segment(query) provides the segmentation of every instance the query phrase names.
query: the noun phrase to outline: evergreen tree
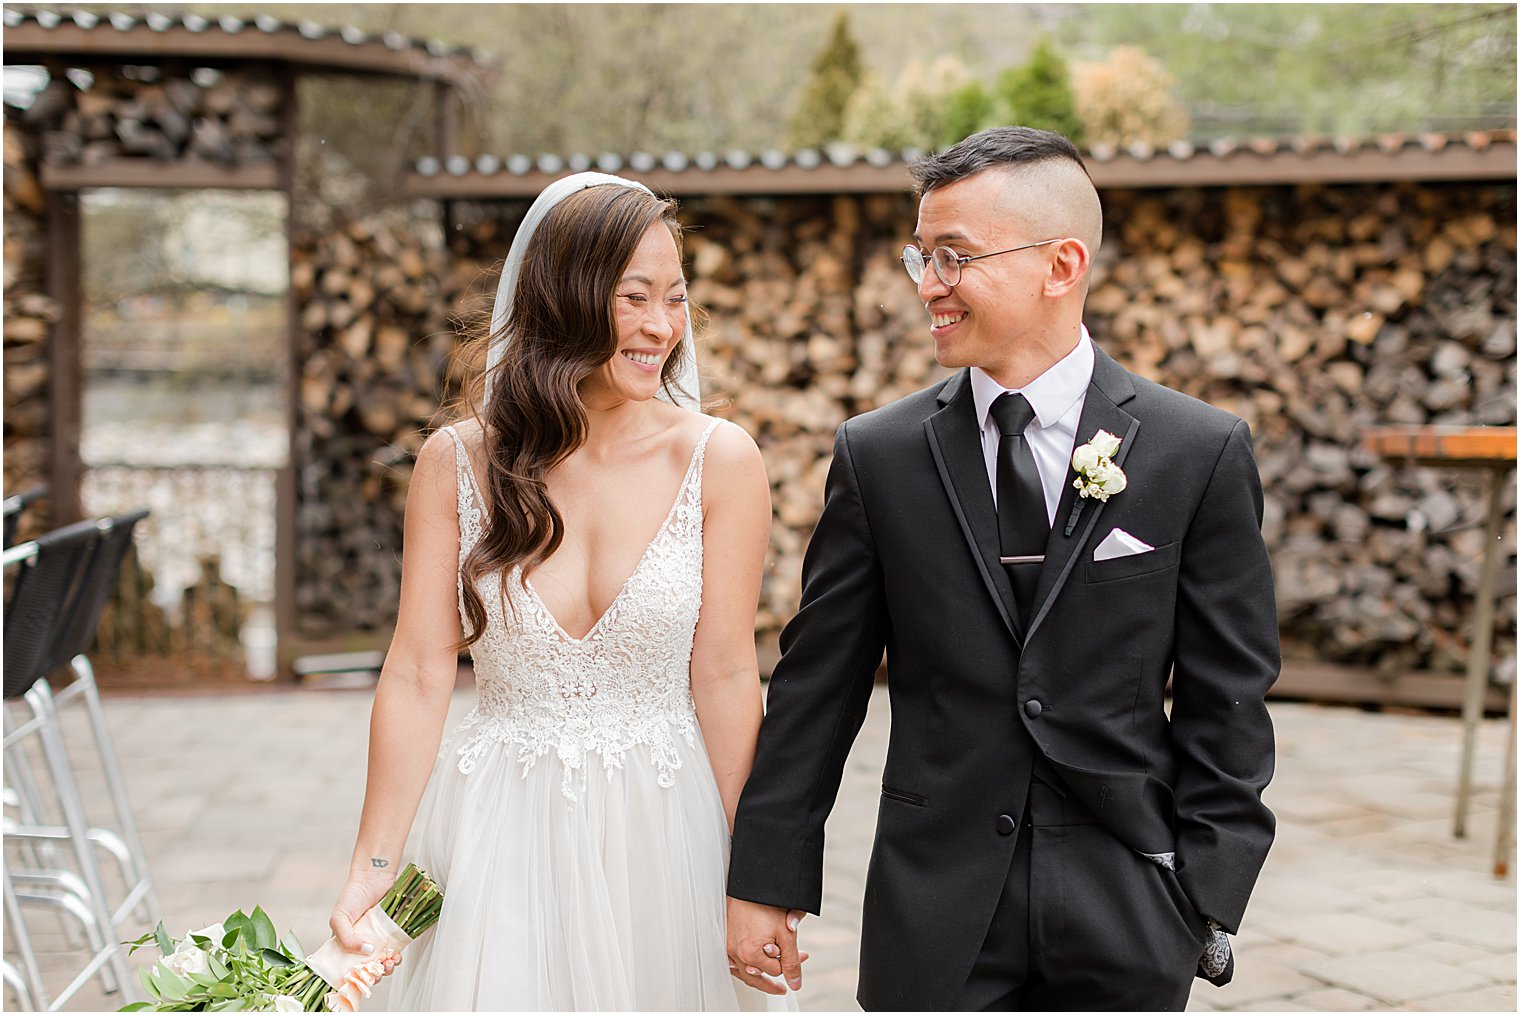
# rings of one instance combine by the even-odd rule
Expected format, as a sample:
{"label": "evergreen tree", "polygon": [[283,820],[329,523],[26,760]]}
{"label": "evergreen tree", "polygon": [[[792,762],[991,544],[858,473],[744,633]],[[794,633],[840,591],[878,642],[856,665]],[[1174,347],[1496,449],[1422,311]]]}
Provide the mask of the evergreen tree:
{"label": "evergreen tree", "polygon": [[981,130],[994,125],[997,120],[997,101],[979,81],[972,81],[953,92],[948,98],[944,111],[941,135],[937,140],[939,147],[948,147]]}
{"label": "evergreen tree", "polygon": [[842,12],[835,17],[829,40],[814,60],[811,77],[802,92],[791,119],[787,140],[793,149],[816,148],[841,138],[847,109],[862,80],[863,68],[859,47],[849,28],[848,15]]}
{"label": "evergreen tree", "polygon": [[1075,111],[1075,103],[1066,62],[1043,37],[1026,63],[1002,72],[997,86],[1004,122],[1059,132],[1078,144],[1082,143],[1082,124]]}

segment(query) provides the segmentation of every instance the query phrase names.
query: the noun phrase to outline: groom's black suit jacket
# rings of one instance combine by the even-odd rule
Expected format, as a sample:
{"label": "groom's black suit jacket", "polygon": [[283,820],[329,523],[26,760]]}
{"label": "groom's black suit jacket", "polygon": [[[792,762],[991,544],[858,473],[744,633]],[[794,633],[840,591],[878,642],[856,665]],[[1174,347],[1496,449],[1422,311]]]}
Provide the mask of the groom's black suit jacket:
{"label": "groom's black suit jacket", "polygon": [[[1083,444],[1101,429],[1123,438],[1117,457],[1129,486],[1106,503],[1077,498],[1069,466],[1027,630],[1020,625],[1011,584],[998,560],[997,523],[967,371],[839,427],[823,510],[806,554],[800,611],[784,630],[753,770],[738,807],[728,889],[737,898],[817,913],[821,901],[824,829],[885,648],[892,727],[864,909],[859,998],[866,1008],[935,1008],[958,996],[981,946],[1008,873],[1016,836],[998,833],[999,815],[1020,816],[1028,789],[1029,738],[1066,787],[1124,844],[1147,854],[1175,851],[1180,885],[1197,911],[1235,931],[1273,836],[1274,818],[1259,798],[1274,769],[1272,729],[1263,698],[1280,665],[1271,573],[1260,529],[1263,496],[1246,423],[1218,409],[1128,373],[1099,349],[1076,437]],[[1093,549],[1116,526],[1155,547],[1152,552],[1094,562]]]}

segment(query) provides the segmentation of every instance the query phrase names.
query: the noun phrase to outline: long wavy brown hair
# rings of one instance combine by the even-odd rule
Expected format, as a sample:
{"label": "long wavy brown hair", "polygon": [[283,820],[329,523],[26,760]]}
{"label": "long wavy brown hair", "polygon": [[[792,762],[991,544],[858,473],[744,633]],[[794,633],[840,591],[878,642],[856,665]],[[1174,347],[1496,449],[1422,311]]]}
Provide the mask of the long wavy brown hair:
{"label": "long wavy brown hair", "polygon": [[[465,402],[482,427],[486,463],[484,482],[489,524],[461,566],[466,632],[460,648],[474,644],[486,630],[486,608],[474,585],[483,576],[521,565],[525,577],[559,550],[564,536],[564,520],[547,495],[546,476],[585,443],[589,418],[579,391],[581,382],[616,355],[615,290],[646,230],[657,222],[669,227],[680,249],[681,233],[673,202],[621,184],[592,186],[560,201],[539,224],[522,257],[513,303],[503,329],[513,337],[493,375],[490,402],[482,405],[485,376],[478,374]],[[685,354],[684,343],[677,341],[663,366],[662,383],[672,391]],[[476,344],[488,344],[494,336],[486,334]],[[506,603],[506,581],[502,581],[502,600]]]}

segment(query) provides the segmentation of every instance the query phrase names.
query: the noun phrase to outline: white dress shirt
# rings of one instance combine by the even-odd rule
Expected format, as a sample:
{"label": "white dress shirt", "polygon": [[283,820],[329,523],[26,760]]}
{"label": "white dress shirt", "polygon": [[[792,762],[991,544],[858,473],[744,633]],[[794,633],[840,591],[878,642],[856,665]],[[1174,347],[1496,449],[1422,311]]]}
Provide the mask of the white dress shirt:
{"label": "white dress shirt", "polygon": [[997,497],[997,458],[1001,437],[997,424],[990,414],[991,403],[1008,391],[1023,394],[1034,410],[1035,417],[1024,432],[1041,478],[1048,519],[1053,527],[1077,435],[1077,429],[1095,364],[1095,355],[1087,330],[1083,324],[1078,342],[1071,352],[1021,389],[1007,389],[978,367],[969,369],[976,414],[981,423],[984,458],[995,506]]}

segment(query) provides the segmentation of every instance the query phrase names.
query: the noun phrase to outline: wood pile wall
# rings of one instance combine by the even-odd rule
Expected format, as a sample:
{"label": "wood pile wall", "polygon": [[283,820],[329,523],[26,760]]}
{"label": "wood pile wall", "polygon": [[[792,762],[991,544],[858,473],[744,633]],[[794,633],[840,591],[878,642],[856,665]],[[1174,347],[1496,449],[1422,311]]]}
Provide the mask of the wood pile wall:
{"label": "wood pile wall", "polygon": [[[196,161],[231,167],[275,163],[282,155],[283,92],[275,71],[254,66],[219,71],[166,64],[148,66],[105,64],[70,68],[70,75],[52,78],[21,117],[38,136],[42,155],[47,164],[96,166],[115,159],[145,158],[161,161]],[[83,89],[74,79],[89,84]]]}
{"label": "wood pile wall", "polygon": [[[36,136],[13,121],[8,110],[4,125],[4,431],[4,491],[10,496],[47,481],[51,457],[49,433],[49,341],[52,323],[59,312],[55,301],[46,295],[45,194],[38,180],[38,148]],[[44,529],[49,507],[45,500],[24,514],[19,539],[29,538]]]}
{"label": "wood pile wall", "polygon": [[[1483,482],[1475,475],[1382,463],[1358,450],[1360,430],[1377,423],[1515,424],[1515,189],[1513,185],[1400,185],[1111,192],[1104,195],[1107,229],[1086,316],[1096,341],[1132,370],[1242,415],[1252,427],[1267,496],[1265,534],[1274,559],[1285,648],[1301,657],[1378,666],[1391,675],[1414,667],[1459,668],[1465,656],[1482,545]],[[747,427],[764,451],[773,487],[775,527],[757,630],[767,660],[799,594],[801,555],[817,515],[836,425],[939,379],[921,309],[896,257],[915,217],[908,196],[689,199],[683,205],[692,296],[709,315],[700,351],[714,412]],[[374,220],[304,240],[296,271],[303,321],[299,611],[310,634],[383,626],[394,616],[406,474],[439,399],[454,340],[450,319],[488,307],[488,269],[505,251],[524,206],[504,202],[456,206],[446,241],[420,219]],[[1501,673],[1514,673],[1515,597],[1510,594],[1499,610]],[[1505,498],[1507,546],[1514,548],[1514,487]],[[1514,588],[1513,550],[1500,588]]]}

